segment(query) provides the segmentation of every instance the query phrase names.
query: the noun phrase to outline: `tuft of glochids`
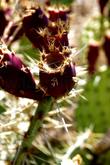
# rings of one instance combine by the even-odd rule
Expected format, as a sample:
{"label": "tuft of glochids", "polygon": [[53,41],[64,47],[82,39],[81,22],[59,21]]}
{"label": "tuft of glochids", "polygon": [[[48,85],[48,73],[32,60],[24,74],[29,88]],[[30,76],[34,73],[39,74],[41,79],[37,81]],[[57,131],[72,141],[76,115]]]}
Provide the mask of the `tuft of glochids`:
{"label": "tuft of glochids", "polygon": [[46,15],[40,7],[36,8],[33,8],[27,11],[27,15],[23,16],[22,23],[22,30],[25,35],[32,43],[34,47],[40,50],[41,58],[39,65],[39,84],[36,84],[32,75],[29,70],[19,57],[18,59],[16,55],[5,48],[0,49],[0,86],[8,92],[18,97],[23,97],[30,98],[36,100],[40,100],[46,96],[51,96],[56,99],[65,95],[68,94],[75,84],[74,78],[76,75],[75,65],[72,60],[71,55],[71,49],[69,45],[68,36],[68,10],[64,9],[59,9],[49,8]]}

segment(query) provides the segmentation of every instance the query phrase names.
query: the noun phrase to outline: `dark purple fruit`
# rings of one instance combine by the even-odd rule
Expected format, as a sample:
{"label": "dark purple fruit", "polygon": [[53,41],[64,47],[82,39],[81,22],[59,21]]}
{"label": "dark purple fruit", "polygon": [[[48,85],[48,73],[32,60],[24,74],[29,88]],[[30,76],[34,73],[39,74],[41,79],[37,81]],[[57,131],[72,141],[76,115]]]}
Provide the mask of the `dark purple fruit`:
{"label": "dark purple fruit", "polygon": [[64,9],[61,9],[57,10],[59,9],[49,8],[48,10],[49,16],[49,20],[53,22],[55,22],[59,20],[63,21],[67,21],[68,15],[68,11]]}
{"label": "dark purple fruit", "polygon": [[72,64],[70,63],[63,66],[63,70],[61,70],[61,68],[55,71],[56,70],[52,71],[40,70],[39,79],[40,77],[40,85],[42,89],[46,92],[46,94],[55,98],[60,98],[58,97],[64,96],[74,87],[75,83],[73,79],[76,75],[75,66]]}
{"label": "dark purple fruit", "polygon": [[18,97],[23,97],[32,99],[37,100],[41,100],[44,96],[44,92],[41,90],[36,88],[36,85],[31,73],[24,63],[22,62],[20,58],[19,58],[13,53],[4,49],[2,50],[1,48],[0,53],[0,87],[4,89],[6,91]]}
{"label": "dark purple fruit", "polygon": [[99,50],[100,46],[98,42],[94,41],[93,41],[89,44],[88,49],[87,57],[88,63],[88,71],[91,75],[92,74],[94,73],[96,69],[96,65],[97,59],[99,55]]}
{"label": "dark purple fruit", "polygon": [[39,35],[38,31],[42,29],[43,29],[48,26],[48,19],[46,15],[45,15],[41,9],[42,8],[36,8],[38,9],[33,9],[33,13],[29,13],[31,14],[25,16],[23,19],[23,28],[24,32],[27,37],[32,43],[35,47],[40,49],[41,50],[42,50],[41,46],[42,42],[45,42],[42,37],[42,36]]}
{"label": "dark purple fruit", "polygon": [[103,45],[103,47],[107,60],[109,67],[110,65],[110,31],[106,33]]}

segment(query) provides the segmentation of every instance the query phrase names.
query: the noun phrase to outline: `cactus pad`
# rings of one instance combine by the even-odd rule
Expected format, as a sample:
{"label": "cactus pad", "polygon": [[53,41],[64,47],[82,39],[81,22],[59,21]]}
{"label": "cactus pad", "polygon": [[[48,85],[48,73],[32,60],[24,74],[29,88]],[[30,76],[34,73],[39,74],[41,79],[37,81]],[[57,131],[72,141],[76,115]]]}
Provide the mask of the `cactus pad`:
{"label": "cactus pad", "polygon": [[76,110],[76,122],[77,130],[80,131],[81,131],[91,126],[93,126],[93,131],[98,132],[104,132],[108,130],[110,126],[110,69],[107,70],[103,72],[99,73],[98,73],[95,75],[90,79],[89,80],[85,87],[85,90],[83,94],[87,99],[87,101],[86,101],[82,99],[79,100],[78,108]]}

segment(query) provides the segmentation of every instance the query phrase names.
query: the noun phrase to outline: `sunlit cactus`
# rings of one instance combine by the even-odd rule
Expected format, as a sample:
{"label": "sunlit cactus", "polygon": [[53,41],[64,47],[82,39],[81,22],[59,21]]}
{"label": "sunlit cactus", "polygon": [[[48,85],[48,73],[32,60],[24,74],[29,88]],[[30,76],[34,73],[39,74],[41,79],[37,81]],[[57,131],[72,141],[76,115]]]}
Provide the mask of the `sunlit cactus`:
{"label": "sunlit cactus", "polygon": [[[51,165],[65,165],[68,163],[76,165],[81,165],[85,163],[85,156],[90,157],[91,161],[93,157],[92,147],[94,147],[92,136],[92,134],[99,132],[104,133],[109,127],[109,85],[109,71],[98,74],[97,73],[100,57],[100,51],[104,51],[109,64],[109,34],[104,35],[106,31],[102,31],[105,27],[109,28],[109,23],[106,19],[104,13],[107,2],[98,1],[96,10],[98,11],[98,17],[97,15],[92,19],[97,19],[92,30],[88,28],[91,32],[85,38],[84,43],[80,43],[80,38],[76,32],[80,34],[83,33],[84,27],[88,20],[92,23],[91,19],[86,17],[91,17],[87,1],[75,1],[71,4],[72,0],[51,0],[44,0],[34,1],[22,0],[16,1],[12,0],[4,1],[2,0],[0,4],[1,12],[3,8],[3,15],[0,15],[1,20],[0,35],[0,89],[0,142],[0,158],[6,161],[11,165],[33,164],[38,165],[48,164]],[[90,128],[81,135],[78,132],[85,130],[85,128]],[[8,17],[5,17],[4,11],[5,10]],[[68,4],[71,6],[64,6],[64,4]],[[91,6],[95,4],[91,1]],[[82,5],[82,9],[78,6]],[[88,150],[85,152],[86,146]],[[98,9],[100,6],[100,13]],[[82,151],[80,153],[80,146]],[[81,93],[83,91],[86,93]]]}

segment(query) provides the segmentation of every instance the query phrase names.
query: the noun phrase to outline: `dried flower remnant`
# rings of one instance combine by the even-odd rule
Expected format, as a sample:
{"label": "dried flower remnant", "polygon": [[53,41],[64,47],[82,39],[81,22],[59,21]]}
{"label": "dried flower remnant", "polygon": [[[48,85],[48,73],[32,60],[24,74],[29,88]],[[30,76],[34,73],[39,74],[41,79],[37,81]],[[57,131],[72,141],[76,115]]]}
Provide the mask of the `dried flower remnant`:
{"label": "dried flower remnant", "polygon": [[107,60],[109,67],[110,65],[110,31],[108,31],[105,36],[104,40],[103,47]]}
{"label": "dried flower remnant", "polygon": [[40,91],[42,90],[36,88],[36,85],[31,73],[24,63],[21,60],[21,59],[16,56],[15,53],[10,52],[6,47],[7,46],[2,46],[2,48],[0,50],[0,87],[4,89],[6,91],[18,97],[23,97],[32,99],[37,100],[41,100],[44,95],[43,91]]}
{"label": "dried flower remnant", "polygon": [[88,47],[87,59],[88,61],[88,71],[91,75],[92,74],[94,73],[96,69],[96,65],[97,59],[99,55],[99,50],[100,44],[96,41],[91,41]]}

